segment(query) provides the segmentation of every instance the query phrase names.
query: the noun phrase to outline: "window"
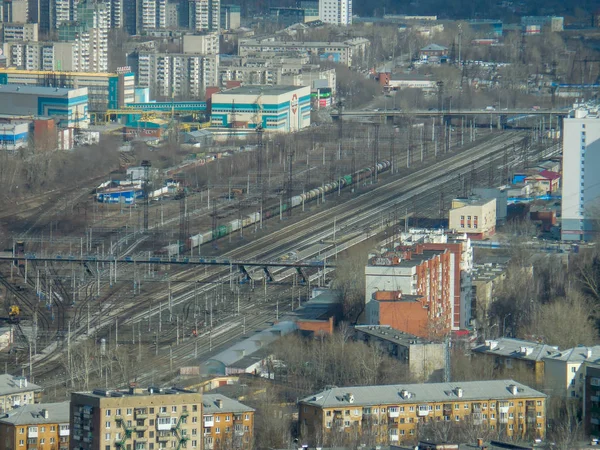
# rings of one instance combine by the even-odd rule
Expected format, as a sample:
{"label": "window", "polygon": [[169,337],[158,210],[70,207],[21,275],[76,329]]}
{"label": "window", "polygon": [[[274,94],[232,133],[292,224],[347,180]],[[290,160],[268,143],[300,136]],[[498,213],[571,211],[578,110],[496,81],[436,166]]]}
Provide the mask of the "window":
{"label": "window", "polygon": [[513,430],[514,429],[514,425],[513,424],[509,424],[509,430]]}
{"label": "window", "polygon": [[536,416],[537,414],[537,417],[542,417],[542,413],[541,412],[537,412]]}
{"label": "window", "polygon": [[154,414],[155,410],[152,406],[150,409],[149,407],[149,412],[150,414]]}
{"label": "window", "polygon": [[122,413],[121,409],[116,409],[116,416],[121,416],[122,414]]}
{"label": "window", "polygon": [[512,407],[514,407],[514,402],[509,402],[509,406]]}
{"label": "window", "polygon": [[572,373],[576,373],[576,368],[575,367],[571,367],[571,371]]}
{"label": "window", "polygon": [[106,433],[105,436],[105,440],[110,440],[111,436],[111,435],[110,433]]}
{"label": "window", "polygon": [[326,411],[326,416],[329,417],[331,416],[331,411]]}
{"label": "window", "polygon": [[40,429],[41,434],[42,433],[45,433],[45,428],[43,425]]}
{"label": "window", "polygon": [[509,413],[509,418],[513,419],[514,417],[514,413]]}
{"label": "window", "polygon": [[132,415],[133,411],[133,409],[131,408],[127,408],[126,412],[128,416],[129,415]]}
{"label": "window", "polygon": [[495,403],[491,403],[490,406],[491,408],[495,408],[496,406],[496,404]]}
{"label": "window", "polygon": [[19,434],[24,434],[24,428],[22,427],[21,429],[20,427]]}
{"label": "window", "polygon": [[441,409],[440,405],[436,405],[435,409],[437,410],[435,411],[439,411]]}
{"label": "window", "polygon": [[45,438],[41,438],[40,440],[40,444],[45,444]]}
{"label": "window", "polygon": [[19,446],[24,446],[24,440],[19,440]]}
{"label": "window", "polygon": [[349,427],[350,425],[350,421],[344,421],[344,427]]}
{"label": "window", "polygon": [[230,421],[230,417],[228,414],[225,419],[225,421],[228,421],[226,422]]}
{"label": "window", "polygon": [[165,406],[161,406],[163,407],[160,407],[160,413],[165,413],[167,412],[167,408]]}
{"label": "window", "polygon": [[456,422],[457,421],[461,420],[460,419],[460,418],[457,414],[455,417]]}
{"label": "window", "polygon": [[466,403],[465,402],[464,407],[465,410],[469,409],[469,405]]}
{"label": "window", "polygon": [[414,406],[410,406],[409,409],[410,412],[414,412]]}
{"label": "window", "polygon": [[404,412],[405,410],[405,409],[403,406],[399,408],[399,410],[400,412]]}
{"label": "window", "polygon": [[106,421],[108,422],[105,422],[105,428],[110,429],[111,422],[110,421]]}
{"label": "window", "polygon": [[331,421],[327,421],[326,426],[327,428],[331,428],[332,424],[332,423]]}
{"label": "window", "polygon": [[54,444],[55,442],[55,438],[53,437],[51,437],[49,442],[51,443],[49,444]]}
{"label": "window", "polygon": [[542,424],[541,423],[537,423],[537,428],[542,428]]}
{"label": "window", "polygon": [[344,413],[344,415],[350,415],[350,410],[345,410]]}
{"label": "window", "polygon": [[[249,420],[250,418],[249,414],[245,414],[245,416],[244,420]],[[360,413],[358,411],[360,410],[355,410],[357,415]]]}
{"label": "window", "polygon": [[192,440],[191,443],[192,443],[192,447],[195,448],[197,447],[197,440]]}
{"label": "window", "polygon": [[215,422],[220,422],[220,416],[216,416],[215,418]]}
{"label": "window", "polygon": [[51,432],[55,432],[56,431],[56,427],[54,425],[52,426],[51,426],[50,430]]}
{"label": "window", "polygon": [[493,412],[490,416],[493,421],[495,419],[495,415]]}
{"label": "window", "polygon": [[177,406],[172,406],[172,413],[176,413],[177,411]]}
{"label": "window", "polygon": [[105,416],[108,417],[112,416],[111,415],[111,410],[109,409],[108,408],[105,412]]}
{"label": "window", "polygon": [[455,410],[457,410],[461,407],[460,406],[459,404],[455,404],[454,407]]}
{"label": "window", "polygon": [[487,408],[487,403],[483,403],[482,407],[485,408]]}

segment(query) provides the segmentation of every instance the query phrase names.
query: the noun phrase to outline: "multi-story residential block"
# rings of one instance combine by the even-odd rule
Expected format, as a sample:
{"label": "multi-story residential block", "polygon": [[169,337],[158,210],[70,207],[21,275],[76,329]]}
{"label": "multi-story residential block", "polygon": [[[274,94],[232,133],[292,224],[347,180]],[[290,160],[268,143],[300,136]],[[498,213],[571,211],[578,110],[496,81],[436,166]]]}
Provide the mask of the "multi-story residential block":
{"label": "multi-story residential block", "polygon": [[446,357],[446,349],[443,343],[426,340],[414,335],[408,334],[388,326],[358,325],[354,327],[355,339],[377,346],[392,357],[397,359],[408,366],[408,372],[414,380],[425,382],[430,381],[439,381],[443,379]]}
{"label": "multi-story residential block", "polygon": [[596,438],[600,438],[600,363],[590,361],[584,363],[583,367],[583,422],[586,435]]}
{"label": "multi-story residential block", "polygon": [[472,308],[473,315],[478,321],[476,326],[480,330],[486,326],[490,307],[497,293],[507,276],[507,261],[495,261],[493,262],[487,262],[479,264],[474,264],[472,274]]}
{"label": "multi-story residential block", "polygon": [[352,0],[319,0],[319,18],[322,22],[340,26],[352,25]]}
{"label": "multi-story residential block", "polygon": [[591,109],[582,104],[575,104],[570,116],[563,121],[563,172],[562,195],[562,227],[561,236],[562,240],[591,240],[598,232],[594,228],[598,214],[596,203],[600,195],[600,174],[597,169],[600,163],[600,115],[596,109]]}
{"label": "multi-story residential block", "polygon": [[472,281],[471,274],[473,266],[473,249],[470,239],[466,233],[451,233],[440,230],[418,229],[411,229],[407,232],[401,233],[400,238],[402,245],[408,245],[421,244],[424,250],[437,250],[448,249],[452,256],[451,275],[454,279],[452,285],[453,292],[452,311],[452,328],[456,330],[469,327],[473,316],[472,309]]}
{"label": "multi-story residential block", "polygon": [[17,377],[7,374],[0,375],[0,413],[6,413],[14,408],[29,404],[38,403],[41,398],[42,388],[39,386],[29,382],[25,377]]}
{"label": "multi-story residential block", "polygon": [[191,30],[198,31],[213,31],[218,32],[220,28],[221,15],[220,0],[189,0],[188,18],[189,22],[188,26]]}
{"label": "multi-story residential block", "polygon": [[22,406],[10,412],[4,417],[0,419],[0,435],[4,437],[0,442],[0,450],[14,450],[23,448],[36,448],[42,450],[69,450],[69,438],[70,434],[69,421],[70,402],[65,402],[53,403],[29,405]]}
{"label": "multi-story residential block", "polygon": [[30,70],[0,69],[0,85],[16,85],[55,87],[59,86],[67,88],[83,87],[87,88],[89,99],[88,103],[89,111],[103,112],[109,109],[123,108],[125,104],[134,102],[135,96],[134,82],[136,76],[132,73],[96,73],[74,72],[59,72]]}
{"label": "multi-story residential block", "polygon": [[124,4],[125,0],[106,0],[106,4],[108,9],[108,28],[123,28],[124,24]]}
{"label": "multi-story residential block", "polygon": [[232,30],[236,29],[240,27],[241,19],[241,10],[239,5],[221,5],[220,10],[220,28],[224,30]]}
{"label": "multi-story residential block", "polygon": [[416,438],[417,428],[431,421],[442,421],[459,425],[464,422],[486,427],[516,438],[531,435],[541,438],[545,437],[546,419],[546,395],[512,380],[492,380],[455,383],[439,383],[331,388],[303,399],[299,403],[299,427],[302,443],[319,446],[345,438],[354,443],[359,442],[361,435],[369,435],[380,444],[392,444]]}
{"label": "multi-story residential block", "polygon": [[[369,255],[369,261],[365,268],[365,298],[367,323],[373,325],[390,325],[402,331],[426,338],[434,335],[443,335],[450,331],[453,325],[454,287],[457,272],[460,278],[460,268],[454,266],[455,256],[448,248],[425,249],[423,244],[416,245],[376,254]],[[385,315],[383,309],[390,310]]]}
{"label": "multi-story residential block", "polygon": [[149,450],[163,448],[175,448],[202,449],[202,394],[182,390],[153,388],[143,389],[132,388],[127,391],[94,390],[93,392],[80,392],[71,394],[71,412],[70,416],[71,438],[71,450],[91,450],[115,448],[128,448],[140,450]]}
{"label": "multi-story residential block", "polygon": [[524,30],[528,27],[535,26],[541,28],[547,27],[551,32],[560,32],[564,30],[564,17],[556,16],[525,16],[521,18],[521,25]]}
{"label": "multi-story residential block", "polygon": [[585,370],[585,364],[589,362],[597,362],[600,358],[600,346],[593,346],[591,347],[581,346],[557,352],[543,358],[544,366],[544,386],[547,392],[553,396],[560,396],[570,399],[579,399],[583,398]]}
{"label": "multi-story residential block", "polygon": [[217,54],[207,55],[198,54],[138,52],[137,59],[138,86],[143,87],[149,87],[152,95],[167,98],[174,96],[186,97],[190,96],[198,98],[203,96],[207,86],[213,86],[217,84],[217,70],[219,58]]}
{"label": "multi-story residential block", "polygon": [[219,54],[219,37],[218,33],[214,33],[193,34],[186,34],[182,36],[183,48],[183,53],[189,54],[214,55]]}
{"label": "multi-story residential block", "polygon": [[15,23],[26,23],[28,20],[29,14],[29,4],[28,0],[14,0],[8,1],[4,0],[1,5],[2,14],[0,14],[0,22]]}
{"label": "multi-story residential block", "polygon": [[544,382],[545,358],[558,354],[558,347],[524,340],[503,337],[496,340],[489,340],[471,350],[476,357],[485,359],[494,369],[503,371],[507,374],[518,371],[521,378],[531,378],[537,385],[541,386]]}
{"label": "multi-story residential block", "polygon": [[449,212],[449,228],[468,235],[471,239],[480,240],[495,234],[496,222],[496,198],[484,199],[476,197],[460,198],[453,199],[451,208]]}
{"label": "multi-story residential block", "polygon": [[172,1],[171,2],[167,2],[166,7],[166,24],[167,28],[178,28],[180,23],[180,4]]}
{"label": "multi-story residential block", "polygon": [[366,51],[370,44],[368,40],[363,38],[356,38],[342,42],[290,42],[266,40],[246,39],[239,40],[239,55],[244,56],[253,53],[265,52],[284,53],[288,53],[295,52],[307,55],[317,61],[329,61],[344,64],[350,66],[359,65],[366,60]]}
{"label": "multi-story residential block", "polygon": [[244,449],[248,449],[253,448],[254,420],[254,414],[255,410],[241,403],[222,395],[212,394],[204,394],[202,400],[202,413],[203,411],[202,423],[204,450],[212,450],[213,448]]}
{"label": "multi-story residential block", "polygon": [[28,41],[34,42],[38,40],[38,23],[4,23],[2,26],[2,34],[3,42]]}

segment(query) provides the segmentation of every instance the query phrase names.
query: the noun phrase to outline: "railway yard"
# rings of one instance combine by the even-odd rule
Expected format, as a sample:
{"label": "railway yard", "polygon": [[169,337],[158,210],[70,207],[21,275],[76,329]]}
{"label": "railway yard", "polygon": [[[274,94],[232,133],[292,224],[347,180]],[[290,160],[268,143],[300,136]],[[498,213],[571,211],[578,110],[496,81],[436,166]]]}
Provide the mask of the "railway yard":
{"label": "railway yard", "polygon": [[[310,298],[311,287],[328,283],[339,256],[356,246],[369,247],[406,226],[443,225],[451,200],[475,186],[498,186],[513,172],[540,158],[560,154],[560,144],[546,141],[532,129],[497,130],[460,126],[440,145],[433,127],[409,125],[402,127],[354,123],[350,127],[322,126],[296,135],[263,140],[210,162],[182,170],[177,179],[186,187],[184,195],[144,205],[103,204],[95,202],[90,194],[102,180],[26,200],[20,209],[1,212],[3,221],[27,223],[20,232],[6,237],[3,247],[27,257],[17,265],[12,264],[11,251],[2,254],[0,282],[5,292],[5,306],[17,304],[23,312],[12,351],[0,353],[0,361],[8,372],[26,374],[45,389],[47,398],[61,400],[72,390],[96,385],[161,384],[176,381],[179,367],[196,365],[240,339],[265,328]],[[75,216],[80,228],[68,223]]]}

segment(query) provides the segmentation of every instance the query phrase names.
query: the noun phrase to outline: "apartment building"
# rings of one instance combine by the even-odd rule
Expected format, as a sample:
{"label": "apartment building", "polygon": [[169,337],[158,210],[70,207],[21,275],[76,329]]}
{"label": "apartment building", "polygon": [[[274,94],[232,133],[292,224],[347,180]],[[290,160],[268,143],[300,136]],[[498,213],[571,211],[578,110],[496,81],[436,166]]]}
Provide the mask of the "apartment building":
{"label": "apartment building", "polygon": [[186,34],[182,36],[183,53],[188,54],[214,55],[219,53],[219,33],[211,32],[210,33],[190,34]]}
{"label": "apartment building", "polygon": [[2,37],[4,42],[26,41],[30,41],[34,42],[38,40],[38,23],[7,23],[2,23]]}
{"label": "apartment building", "polygon": [[202,400],[202,406],[203,420],[202,418],[204,450],[211,450],[215,448],[248,449],[252,448],[254,429],[254,414],[255,410],[241,403],[222,395],[214,394],[204,394]]}
{"label": "apartment building", "polygon": [[234,5],[230,4],[226,5],[221,4],[220,9],[220,28],[224,30],[231,30],[236,29],[240,27],[241,19],[241,9],[239,5]]}
{"label": "apartment building", "polygon": [[1,2],[0,6],[1,12],[0,18],[0,22],[15,23],[25,23],[28,21],[29,11],[29,7],[28,0],[12,0],[10,1],[5,1]]}
{"label": "apartment building", "polygon": [[10,42],[0,46],[7,59],[7,65],[20,70],[35,71],[74,71],[87,70],[89,66],[89,59],[87,54],[83,54],[78,42]]}
{"label": "apartment building", "polygon": [[424,250],[440,250],[447,249],[451,254],[451,274],[453,278],[452,327],[455,330],[471,326],[471,320],[473,316],[472,307],[472,281],[473,259],[473,249],[470,239],[466,233],[453,233],[442,230],[420,229],[411,229],[400,234],[400,243],[405,246],[420,244]]}
{"label": "apartment building", "polygon": [[188,26],[191,30],[198,31],[212,31],[217,32],[220,30],[221,14],[220,0],[189,0],[188,7],[188,18],[189,22]]}
{"label": "apartment building", "polygon": [[270,39],[266,40],[248,39],[239,40],[239,55],[244,56],[253,53],[266,52],[281,53],[285,53],[289,54],[294,52],[306,55],[317,61],[327,61],[339,63],[351,66],[359,65],[365,61],[366,53],[370,43],[367,39],[361,38],[357,38],[342,42],[297,42],[293,41],[287,42]]}
{"label": "apartment building", "polygon": [[28,448],[35,448],[41,450],[69,450],[69,441],[70,433],[69,422],[70,402],[61,402],[59,403],[51,403],[30,405],[24,405],[10,412],[4,417],[0,419],[0,434],[3,438],[0,442],[0,450],[14,450]]}
{"label": "apartment building", "polygon": [[346,26],[352,24],[352,0],[319,0],[319,18],[322,22],[339,26]]}
{"label": "apartment building", "polygon": [[558,347],[535,342],[505,337],[494,340],[487,340],[482,344],[472,349],[473,354],[480,358],[484,358],[494,369],[503,371],[508,374],[512,371],[519,372],[522,377],[530,376],[539,385],[544,384],[544,362],[546,357],[558,354]]}
{"label": "apartment building", "polygon": [[0,413],[6,413],[14,408],[29,404],[38,403],[41,397],[42,391],[41,387],[29,382],[26,377],[17,377],[7,374],[0,375]]}
{"label": "apartment building", "polygon": [[366,320],[368,325],[390,325],[402,331],[426,338],[432,337],[432,331],[442,336],[451,330],[455,280],[454,271],[459,269],[454,267],[454,258],[452,252],[446,248],[426,250],[421,243],[410,247],[399,247],[395,250],[369,254],[369,262],[365,267],[365,288]]}
{"label": "apartment building", "polygon": [[299,401],[299,428],[303,444],[316,445],[327,445],[330,441],[345,437],[359,443],[360,435],[370,434],[380,444],[392,444],[415,439],[418,427],[433,421],[445,422],[458,424],[467,422],[477,426],[486,426],[493,430],[504,433],[509,437],[524,437],[527,433],[543,439],[546,427],[546,395],[529,387],[511,380],[492,380],[454,383],[439,383],[349,387],[327,389]]}
{"label": "apartment building", "polygon": [[563,350],[552,354],[543,358],[544,366],[544,386],[546,390],[554,396],[561,396],[568,399],[583,399],[585,368],[585,364],[589,362],[595,362],[600,360],[600,346],[579,346],[574,348]]}
{"label": "apartment building", "polygon": [[71,429],[71,450],[87,450],[110,449],[115,447],[142,450],[152,450],[162,448],[202,448],[202,394],[182,390],[151,388],[146,389],[131,388],[127,390],[95,390],[91,392],[72,393],[71,398],[70,425]]}
{"label": "apartment building", "polygon": [[600,174],[597,168],[600,164],[600,116],[596,107],[591,107],[581,104],[575,104],[570,116],[563,121],[563,172],[562,195],[562,223],[561,240],[590,240],[595,237],[597,231],[593,228],[598,214],[597,207],[597,202],[600,195]]}
{"label": "apartment building", "polygon": [[199,54],[169,53],[139,52],[137,58],[138,87],[149,87],[151,95],[155,97],[171,98],[172,96],[183,97],[202,97],[207,86],[217,86],[217,70],[219,58],[218,54],[206,55]]}

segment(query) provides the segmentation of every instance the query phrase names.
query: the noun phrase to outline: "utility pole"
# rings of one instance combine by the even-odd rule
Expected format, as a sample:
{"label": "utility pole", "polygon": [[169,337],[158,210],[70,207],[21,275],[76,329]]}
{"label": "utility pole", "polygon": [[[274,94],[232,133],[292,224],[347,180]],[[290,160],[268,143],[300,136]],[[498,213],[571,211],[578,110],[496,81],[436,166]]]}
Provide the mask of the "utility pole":
{"label": "utility pole", "polygon": [[143,230],[147,232],[148,230],[148,225],[149,203],[149,170],[151,166],[151,162],[147,160],[143,160],[141,164],[143,168],[144,172],[144,215]]}

